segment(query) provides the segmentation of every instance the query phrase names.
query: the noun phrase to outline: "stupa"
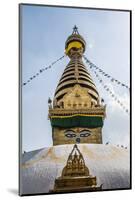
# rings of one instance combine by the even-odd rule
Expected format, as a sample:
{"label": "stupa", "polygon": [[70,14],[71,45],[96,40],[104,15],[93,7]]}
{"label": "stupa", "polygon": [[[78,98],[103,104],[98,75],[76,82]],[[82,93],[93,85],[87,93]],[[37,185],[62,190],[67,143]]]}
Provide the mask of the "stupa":
{"label": "stupa", "polygon": [[88,191],[106,190],[127,189],[131,188],[130,156],[130,152],[129,148],[122,148],[112,144],[106,145],[102,143],[102,128],[106,114],[105,113],[106,107],[103,105],[95,84],[90,74],[87,70],[82,60],[83,53],[85,52],[86,47],[86,43],[83,37],[79,33],[77,27],[75,26],[71,35],[67,39],[65,45],[65,53],[70,59],[70,60],[61,77],[54,95],[53,101],[49,98],[48,102],[49,106],[49,117],[52,128],[52,134],[53,146],[24,153],[21,160],[21,170],[20,181],[21,189],[20,193],[24,195],[28,194],[59,193],[65,192]]}
{"label": "stupa", "polygon": [[80,35],[76,26],[75,26],[71,35],[67,39],[65,43],[65,51],[66,55],[70,58],[70,61],[66,67],[61,77],[56,89],[52,104],[49,98],[48,104],[49,102],[49,118],[51,122],[52,130],[53,145],[69,144],[82,143],[91,143],[102,144],[102,129],[105,116],[105,105],[102,104],[96,87],[91,76],[87,70],[82,60],[83,53],[85,52],[86,47],[86,43],[82,36]]}

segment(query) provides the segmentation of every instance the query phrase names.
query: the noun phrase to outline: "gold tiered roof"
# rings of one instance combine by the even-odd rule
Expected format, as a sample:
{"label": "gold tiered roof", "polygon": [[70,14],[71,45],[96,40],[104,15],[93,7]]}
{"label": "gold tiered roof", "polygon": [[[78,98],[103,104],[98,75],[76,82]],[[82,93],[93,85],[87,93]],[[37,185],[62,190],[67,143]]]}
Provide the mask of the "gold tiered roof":
{"label": "gold tiered roof", "polygon": [[83,156],[78,148],[76,144],[75,143],[74,147],[69,155],[66,166],[64,168],[62,172],[62,177],[67,177],[72,176],[70,177],[85,176],[89,176],[89,169],[86,167],[85,162]]}
{"label": "gold tiered roof", "polygon": [[85,162],[82,154],[78,148],[76,144],[75,144],[70,154],[69,155],[66,166],[63,168],[61,176],[55,179],[55,183],[54,188],[51,192],[59,193],[60,192],[67,192],[86,191],[91,191],[102,190],[102,185],[98,185],[97,187],[97,183],[96,176],[94,176],[90,175],[88,167],[85,164]]}

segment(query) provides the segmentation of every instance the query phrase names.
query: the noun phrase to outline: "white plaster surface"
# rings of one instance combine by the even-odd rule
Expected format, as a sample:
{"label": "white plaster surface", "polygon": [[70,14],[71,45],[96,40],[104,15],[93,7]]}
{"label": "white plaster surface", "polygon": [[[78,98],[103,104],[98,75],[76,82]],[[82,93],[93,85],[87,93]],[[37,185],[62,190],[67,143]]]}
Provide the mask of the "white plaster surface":
{"label": "white plaster surface", "polygon": [[[46,148],[23,154],[22,158],[21,177],[21,190],[22,194],[44,193],[48,193],[50,189],[53,189],[54,183],[55,178],[61,175],[62,170],[66,163],[68,156],[72,149],[74,145],[60,145]],[[91,175],[96,176],[98,185],[103,184],[102,189],[109,189],[130,188],[130,154],[128,149],[123,148],[112,145],[94,144],[79,144],[78,147],[83,155],[85,160],[86,165],[89,169]]]}

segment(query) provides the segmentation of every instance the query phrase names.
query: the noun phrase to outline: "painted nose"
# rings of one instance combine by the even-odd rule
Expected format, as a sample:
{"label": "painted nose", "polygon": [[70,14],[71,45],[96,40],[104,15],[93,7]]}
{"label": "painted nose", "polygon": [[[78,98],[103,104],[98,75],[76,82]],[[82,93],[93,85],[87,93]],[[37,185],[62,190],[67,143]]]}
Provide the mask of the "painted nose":
{"label": "painted nose", "polygon": [[80,143],[80,138],[76,138],[76,142],[79,143]]}

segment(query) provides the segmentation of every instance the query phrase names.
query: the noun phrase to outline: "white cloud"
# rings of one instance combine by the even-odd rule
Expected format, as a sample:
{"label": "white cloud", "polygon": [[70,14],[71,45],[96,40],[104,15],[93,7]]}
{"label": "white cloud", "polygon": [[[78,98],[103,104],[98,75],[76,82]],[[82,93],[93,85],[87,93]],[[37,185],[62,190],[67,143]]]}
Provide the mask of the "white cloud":
{"label": "white cloud", "polygon": [[91,43],[87,46],[91,49],[92,49],[94,45]]}

